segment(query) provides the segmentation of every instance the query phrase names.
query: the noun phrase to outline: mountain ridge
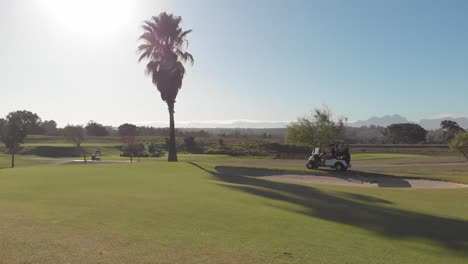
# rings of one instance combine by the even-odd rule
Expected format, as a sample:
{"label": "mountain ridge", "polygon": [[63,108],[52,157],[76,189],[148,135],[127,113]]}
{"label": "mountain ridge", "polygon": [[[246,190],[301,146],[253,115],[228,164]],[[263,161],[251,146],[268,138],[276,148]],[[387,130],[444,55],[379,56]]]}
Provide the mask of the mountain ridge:
{"label": "mountain ridge", "polygon": [[[373,126],[371,125],[385,127],[392,124],[401,123],[413,123],[418,124],[428,130],[432,130],[440,128],[441,121],[446,120],[451,120],[456,122],[463,128],[468,129],[468,117],[458,117],[430,118],[422,119],[418,121],[412,121],[403,116],[396,114],[392,115],[387,115],[379,117],[375,116],[365,120],[359,120],[354,122],[350,122],[346,125],[352,127]],[[207,128],[219,128],[242,129],[260,129],[285,128],[291,123],[287,121],[272,121],[250,120],[212,120],[210,121],[180,121],[176,123],[178,128],[196,128],[200,129]],[[169,125],[164,122],[143,122],[145,123],[135,122],[139,125],[157,127],[166,127]]]}
{"label": "mountain ridge", "polygon": [[451,120],[457,122],[462,128],[468,129],[468,117],[454,117],[432,118],[422,119],[417,122],[411,121],[404,117],[396,114],[397,115],[387,115],[380,117],[375,116],[370,118],[366,120],[361,120],[347,124],[352,127],[358,127],[375,125],[376,126],[381,126],[385,127],[392,124],[401,123],[413,123],[421,125],[424,128],[428,130],[432,130],[440,128],[440,123],[445,120]]}

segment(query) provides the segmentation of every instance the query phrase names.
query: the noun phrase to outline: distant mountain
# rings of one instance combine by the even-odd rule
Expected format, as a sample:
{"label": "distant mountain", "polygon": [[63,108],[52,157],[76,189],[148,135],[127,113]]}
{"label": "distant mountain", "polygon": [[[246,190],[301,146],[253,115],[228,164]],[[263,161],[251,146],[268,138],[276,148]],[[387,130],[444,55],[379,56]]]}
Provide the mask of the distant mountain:
{"label": "distant mountain", "polygon": [[349,124],[349,126],[353,127],[372,126],[370,125],[381,126],[386,127],[386,126],[397,123],[410,123],[411,121],[399,115],[385,115],[387,116],[379,117],[372,117],[366,120],[362,120],[354,122]]}
{"label": "distant mountain", "polygon": [[455,118],[445,117],[447,118],[429,119],[424,119],[420,120],[419,124],[426,129],[431,130],[440,128],[440,123],[445,120],[451,120],[457,122],[459,126],[463,128],[468,129],[468,118],[466,117],[461,117]]}
{"label": "distant mountain", "polygon": [[372,125],[385,127],[392,124],[401,123],[417,123],[427,130],[432,130],[440,128],[440,123],[444,120],[451,120],[457,122],[462,128],[468,129],[468,118],[466,117],[451,118],[451,117],[440,118],[428,119],[423,119],[418,122],[411,121],[406,118],[399,115],[388,115],[381,117],[373,117],[369,119],[350,123],[349,126],[354,127],[370,126]]}
{"label": "distant mountain", "polygon": [[[176,121],[177,128],[233,128],[231,129],[238,128],[242,129],[247,128],[259,129],[268,128],[285,128],[291,122],[283,121],[267,121],[245,120],[214,120],[210,121]],[[146,122],[142,123],[136,122],[137,125],[151,126],[156,127],[166,127],[169,125],[164,122]]]}
{"label": "distant mountain", "polygon": [[[176,121],[177,128],[194,128],[198,129],[207,128],[245,129],[262,129],[285,128],[291,123],[286,121],[268,121],[246,120],[211,120],[209,121]],[[402,116],[396,114],[394,115],[388,115],[380,117],[372,117],[368,119],[349,123],[348,126],[353,127],[371,126],[372,125],[385,127],[392,124],[401,123],[416,123],[428,130],[432,130],[440,128],[441,121],[446,120],[452,120],[458,123],[463,128],[468,129],[468,118],[466,117],[451,118],[447,117],[445,118],[423,119],[418,122],[411,121]],[[168,127],[168,124],[164,122],[136,122],[134,123],[141,126],[164,127]]]}

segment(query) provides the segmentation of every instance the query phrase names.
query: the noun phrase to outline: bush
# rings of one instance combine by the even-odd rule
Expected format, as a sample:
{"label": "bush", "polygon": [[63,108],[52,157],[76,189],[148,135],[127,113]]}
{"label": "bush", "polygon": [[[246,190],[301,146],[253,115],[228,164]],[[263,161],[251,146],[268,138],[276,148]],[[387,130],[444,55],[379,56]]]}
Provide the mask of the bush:
{"label": "bush", "polygon": [[166,151],[162,148],[158,147],[158,145],[154,143],[152,143],[148,145],[148,151],[151,157],[161,157],[165,155]]}
{"label": "bush", "polygon": [[450,145],[451,149],[458,151],[463,154],[466,159],[468,160],[468,132],[464,132],[466,133],[461,133],[456,136],[455,137],[451,142]]}
{"label": "bush", "polygon": [[128,157],[148,157],[150,156],[147,150],[146,145],[142,143],[138,143],[131,146],[127,146],[123,148],[121,156]]}
{"label": "bush", "polygon": [[187,137],[184,138],[184,143],[188,151],[189,150],[195,148],[196,146],[195,138],[191,136]]}
{"label": "bush", "polygon": [[200,147],[195,140],[195,138],[191,136],[187,137],[185,137],[183,141],[184,141],[184,143],[182,147],[182,149],[189,153],[193,153],[200,154],[204,152],[204,151],[201,145]]}

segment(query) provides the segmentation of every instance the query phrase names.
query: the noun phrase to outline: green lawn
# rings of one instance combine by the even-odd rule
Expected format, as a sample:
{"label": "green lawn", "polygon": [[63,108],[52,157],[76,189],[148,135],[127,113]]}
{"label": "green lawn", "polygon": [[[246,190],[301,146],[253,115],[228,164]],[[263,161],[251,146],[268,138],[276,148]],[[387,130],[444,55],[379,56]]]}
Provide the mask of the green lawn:
{"label": "green lawn", "polygon": [[356,188],[318,185],[310,186],[277,182],[236,174],[224,174],[223,167],[199,163],[187,163],[146,162],[142,163],[27,167],[0,170],[0,263],[468,263],[468,202],[468,189],[442,190],[388,189]]}

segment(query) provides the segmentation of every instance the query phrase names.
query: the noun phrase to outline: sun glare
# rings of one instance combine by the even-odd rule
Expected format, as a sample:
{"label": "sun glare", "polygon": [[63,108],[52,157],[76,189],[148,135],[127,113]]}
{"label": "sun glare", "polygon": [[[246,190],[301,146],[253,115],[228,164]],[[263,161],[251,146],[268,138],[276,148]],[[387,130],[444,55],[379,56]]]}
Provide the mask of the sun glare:
{"label": "sun glare", "polygon": [[130,22],[134,11],[135,2],[131,0],[36,0],[48,11],[47,15],[57,20],[57,22],[67,30],[77,33],[96,34],[103,35],[115,32],[125,24]]}

